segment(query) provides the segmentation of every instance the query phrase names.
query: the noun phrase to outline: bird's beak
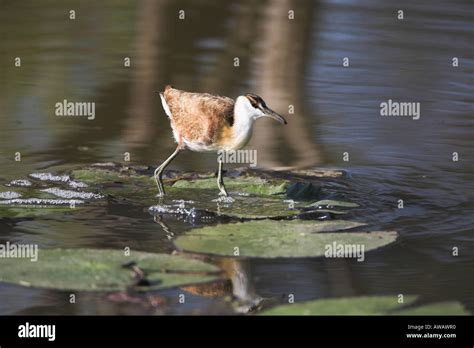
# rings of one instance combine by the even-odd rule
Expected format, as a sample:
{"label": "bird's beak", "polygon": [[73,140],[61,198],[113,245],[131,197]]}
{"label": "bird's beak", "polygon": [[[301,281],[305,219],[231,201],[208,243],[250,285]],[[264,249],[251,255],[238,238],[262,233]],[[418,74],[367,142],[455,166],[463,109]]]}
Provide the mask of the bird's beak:
{"label": "bird's beak", "polygon": [[276,120],[281,123],[286,125],[287,123],[287,122],[284,117],[280,115],[274,111],[267,107],[263,107],[263,111],[265,115]]}

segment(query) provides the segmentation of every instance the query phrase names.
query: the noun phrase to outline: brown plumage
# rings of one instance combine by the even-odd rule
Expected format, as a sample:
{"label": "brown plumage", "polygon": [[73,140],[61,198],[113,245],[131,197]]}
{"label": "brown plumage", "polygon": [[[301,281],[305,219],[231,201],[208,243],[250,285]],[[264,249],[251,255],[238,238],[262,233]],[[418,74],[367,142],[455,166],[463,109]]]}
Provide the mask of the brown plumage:
{"label": "brown plumage", "polygon": [[219,143],[232,126],[234,121],[234,100],[230,98],[203,93],[196,93],[188,92],[173,88],[168,85],[164,90],[163,95],[171,113],[170,120],[176,140],[180,146],[184,146],[184,139],[190,142],[202,143],[204,145],[210,145],[215,143]]}

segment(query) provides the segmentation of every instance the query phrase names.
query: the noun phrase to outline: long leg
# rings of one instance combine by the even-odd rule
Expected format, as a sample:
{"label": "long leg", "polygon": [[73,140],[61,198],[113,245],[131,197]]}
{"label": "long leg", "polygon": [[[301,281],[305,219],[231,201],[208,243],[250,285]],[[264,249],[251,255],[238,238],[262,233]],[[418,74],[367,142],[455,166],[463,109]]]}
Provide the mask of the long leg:
{"label": "long leg", "polygon": [[219,159],[218,162],[219,163],[217,180],[217,184],[220,191],[220,195],[227,196],[228,196],[227,192],[224,185],[222,174],[223,164],[222,160]]}
{"label": "long leg", "polygon": [[181,150],[181,146],[178,146],[172,154],[155,170],[154,174],[154,178],[158,188],[159,192],[158,196],[162,197],[163,195],[164,197],[165,193],[162,180],[162,175],[164,170],[174,158],[178,155]]}

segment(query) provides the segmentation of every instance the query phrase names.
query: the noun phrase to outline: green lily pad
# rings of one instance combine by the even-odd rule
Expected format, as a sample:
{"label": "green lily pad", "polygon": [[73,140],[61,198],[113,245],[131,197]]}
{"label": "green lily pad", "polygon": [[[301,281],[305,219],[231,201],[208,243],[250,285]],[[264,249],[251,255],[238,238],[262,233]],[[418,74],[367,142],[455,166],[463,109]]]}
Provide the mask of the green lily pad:
{"label": "green lily pad", "polygon": [[464,307],[461,303],[454,301],[450,301],[448,302],[442,302],[424,305],[418,307],[408,308],[398,311],[392,314],[401,315],[471,315]]}
{"label": "green lily pad", "polygon": [[[361,226],[365,224],[349,221],[326,221],[322,222],[308,221],[285,221],[264,220],[239,223],[225,224],[197,229],[193,229],[175,240],[175,245],[182,250],[197,253],[212,254],[226,256],[235,256],[261,258],[293,257],[315,257],[324,256],[328,245],[339,244],[364,245],[364,252],[378,248],[394,242],[398,236],[396,232],[348,232],[327,233]],[[235,248],[238,248],[239,254],[235,255]]]}
{"label": "green lily pad", "polygon": [[[259,195],[274,195],[285,194],[289,183],[285,180],[280,179],[270,180],[257,177],[237,177],[235,178],[225,178],[224,181],[227,191],[237,191]],[[197,189],[201,190],[206,189],[218,190],[217,183],[215,178],[205,178],[207,179],[191,180],[180,180],[174,183],[173,187],[175,188],[188,189]]]}
{"label": "green lily pad", "polygon": [[[216,217],[216,222],[221,218],[254,219],[277,218],[290,218],[299,215],[305,207],[301,202],[292,202],[286,201],[287,191],[295,197],[312,198],[320,188],[308,183],[292,183],[284,178],[271,177],[269,173],[246,172],[241,175],[225,177],[225,185],[231,196],[230,200],[218,199],[218,191],[216,179],[212,174],[200,175],[193,173],[180,173],[172,172],[172,179],[164,179],[167,195],[163,200],[157,200],[157,189],[152,175],[143,175],[144,172],[133,168],[110,163],[102,166],[93,166],[72,171],[70,177],[81,182],[87,183],[91,191],[106,195],[126,204],[149,205],[150,214],[172,214],[181,215],[187,219],[191,216],[204,216],[209,221],[209,215]],[[331,213],[337,215],[347,213],[331,209],[318,211],[322,213]]]}
{"label": "green lily pad", "polygon": [[417,298],[416,296],[405,296],[404,303],[398,303],[398,297],[394,295],[392,296],[376,296],[345,298],[335,298],[280,305],[260,313],[260,315],[468,315],[469,313],[458,302],[445,302],[415,307],[412,306]]}
{"label": "green lily pad", "polygon": [[[47,288],[60,290],[95,291],[120,291],[132,286],[136,286],[138,290],[155,290],[217,280],[218,267],[197,260],[164,254],[156,254],[132,251],[130,256],[125,256],[122,250],[76,249],[39,249],[38,254],[38,262],[33,262],[28,258],[0,258],[0,281],[18,284],[31,287]],[[130,267],[123,267],[126,263],[134,265],[145,273],[144,279],[139,286],[135,285],[134,273]]]}
{"label": "green lily pad", "polygon": [[359,207],[359,205],[355,203],[341,201],[331,200],[321,200],[314,203],[307,205],[307,207],[329,206],[340,207]]}
{"label": "green lily pad", "polygon": [[[189,193],[185,196],[183,192],[171,192],[170,190],[168,199],[171,204],[161,204],[155,205],[149,208],[150,213],[154,214],[159,214],[163,213],[183,215],[207,215],[211,214],[217,217],[229,217],[241,219],[285,218],[295,216],[301,213],[298,209],[291,208],[288,203],[283,200],[269,196],[236,196],[231,198],[231,203],[224,202],[212,195],[195,192],[194,194]],[[172,197],[188,197],[192,201],[173,200]]]}
{"label": "green lily pad", "polygon": [[[92,187],[97,184],[100,193],[109,195],[116,199],[125,201],[130,204],[142,205],[147,204],[151,205],[150,210],[151,214],[169,212],[173,214],[188,215],[198,214],[205,215],[212,214],[216,216],[251,219],[274,218],[281,218],[295,216],[299,214],[298,206],[294,208],[284,201],[286,189],[288,182],[282,179],[264,179],[257,177],[231,177],[225,179],[226,189],[230,191],[232,197],[227,201],[219,199],[216,178],[212,177],[207,177],[195,179],[177,179],[172,186],[166,186],[167,195],[162,203],[158,204],[156,184],[151,176],[139,175],[129,171],[121,171],[99,168],[89,168],[72,171],[71,176],[76,180],[87,183]],[[191,175],[182,175],[188,177]]]}

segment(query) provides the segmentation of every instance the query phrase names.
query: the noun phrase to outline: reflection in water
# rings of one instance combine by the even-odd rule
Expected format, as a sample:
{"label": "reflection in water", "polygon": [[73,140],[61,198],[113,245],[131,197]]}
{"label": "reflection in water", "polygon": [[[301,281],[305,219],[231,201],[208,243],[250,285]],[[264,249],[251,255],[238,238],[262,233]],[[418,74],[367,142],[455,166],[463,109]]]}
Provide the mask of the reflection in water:
{"label": "reflection in water", "polygon": [[[259,164],[268,167],[274,168],[279,166],[283,163],[294,163],[298,166],[308,166],[320,163],[320,153],[312,139],[312,134],[308,133],[307,123],[305,115],[306,107],[302,82],[309,57],[307,49],[310,44],[310,38],[314,1],[296,1],[286,0],[277,2],[272,6],[264,6],[263,20],[259,21],[262,36],[256,48],[257,60],[254,67],[256,83],[256,92],[266,98],[275,110],[282,112],[289,110],[291,104],[295,111],[291,116],[287,128],[278,128],[269,122],[257,123],[255,131],[257,135],[249,146],[256,146],[259,156]],[[273,140],[285,136],[285,141],[282,147],[289,158],[282,158],[279,152],[273,151],[270,147]],[[298,8],[297,19],[290,19],[282,14],[293,8]]]}
{"label": "reflection in water", "polygon": [[164,17],[165,11],[162,11],[167,2],[163,1],[144,0],[138,7],[138,18],[142,18],[137,24],[135,44],[136,46],[135,51],[139,53],[136,57],[130,57],[134,66],[130,90],[130,105],[127,119],[125,123],[124,145],[124,149],[131,151],[138,145],[153,143],[153,128],[149,126],[153,117],[153,103],[156,99],[158,93],[153,93],[153,86],[155,77],[160,70],[160,64],[161,60],[157,52],[160,47],[154,43],[161,41],[160,36],[164,34],[163,29]]}
{"label": "reflection in water", "polygon": [[[372,254],[363,264],[342,260],[251,260],[231,263],[235,296],[281,298],[290,293],[298,300],[335,296],[400,293],[417,293],[427,299],[440,300],[457,299],[474,310],[474,281],[465,278],[474,265],[473,255],[469,251],[473,240],[471,215],[474,208],[472,119],[474,58],[472,48],[472,3],[467,0],[435,3],[427,0],[397,2],[397,7],[406,9],[406,21],[396,21],[393,3],[374,0],[278,0],[263,2],[242,0],[226,1],[210,0],[195,2],[184,0],[70,1],[67,8],[59,1],[38,1],[0,2],[0,184],[53,165],[68,168],[75,164],[124,160],[124,152],[130,152],[132,162],[147,165],[159,164],[174,148],[170,127],[157,93],[168,83],[185,90],[214,93],[234,97],[250,91],[261,95],[272,108],[286,116],[292,104],[296,113],[288,115],[289,124],[283,128],[269,120],[258,120],[249,148],[258,148],[258,166],[275,168],[317,165],[341,167],[349,172],[349,178],[323,182],[324,193],[332,197],[348,197],[363,207],[351,217],[369,222],[374,229],[398,230],[401,236],[399,244]],[[0,220],[0,241],[35,242],[44,247],[80,247],[121,248],[125,245],[144,251],[172,252],[171,231],[176,236],[195,226],[170,219],[154,220],[143,207],[132,207],[114,202],[101,209],[47,219]],[[14,290],[1,284],[0,295],[12,300],[0,307],[0,313],[57,313],[62,294]],[[195,296],[184,306],[170,304],[165,313],[225,313],[230,310],[220,299]],[[379,104],[388,99],[421,103],[421,120],[380,117]],[[55,117],[54,103],[64,100],[96,102],[96,120]],[[215,169],[215,155],[185,153],[171,165],[183,170],[207,171]],[[118,304],[99,309],[92,300],[88,306],[63,309],[64,313],[136,313],[133,308]],[[73,22],[67,18],[68,8],[77,8],[77,18]],[[14,152],[22,152],[22,162],[13,161]],[[22,67],[13,66],[14,57],[21,57]],[[178,10],[185,9],[186,20],[178,19]],[[350,59],[350,67],[341,66],[344,56]],[[131,57],[131,67],[124,67],[124,57]],[[459,57],[459,67],[452,67],[452,57]],[[459,247],[459,257],[452,257],[452,247]],[[181,290],[173,289],[164,295],[176,296]],[[404,209],[397,209],[398,199],[404,200]],[[295,20],[288,19],[288,10],[294,10]],[[452,153],[458,152],[460,161],[452,161]],[[234,67],[234,58],[239,57],[240,67]],[[348,151],[350,160],[343,161],[343,153]]]}

